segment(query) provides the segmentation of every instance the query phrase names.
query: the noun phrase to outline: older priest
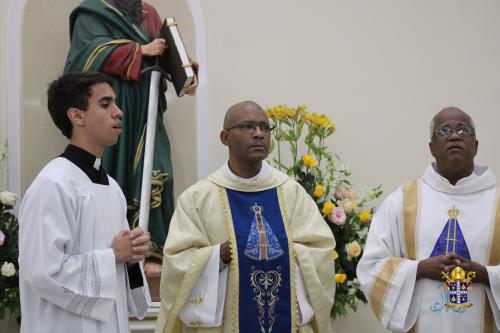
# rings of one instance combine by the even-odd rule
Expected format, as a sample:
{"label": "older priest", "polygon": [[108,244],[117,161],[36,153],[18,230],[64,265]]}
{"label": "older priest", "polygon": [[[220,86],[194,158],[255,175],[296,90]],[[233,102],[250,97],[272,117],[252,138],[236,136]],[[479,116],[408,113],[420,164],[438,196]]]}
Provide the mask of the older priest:
{"label": "older priest", "polygon": [[[387,198],[378,211],[372,222],[365,249],[357,271],[363,289],[375,313],[385,328],[398,332],[440,332],[444,333],[479,332],[483,333],[498,332],[500,328],[500,214],[496,179],[489,167],[473,164],[478,145],[472,120],[465,112],[450,106],[439,112],[431,121],[431,137],[429,148],[436,161],[429,166],[420,179],[407,183]],[[475,277],[469,282],[466,273],[475,272]]]}
{"label": "older priest", "polygon": [[179,198],[165,246],[161,291],[162,302],[156,330],[157,333],[183,332],[297,332],[331,332],[330,311],[333,304],[335,287],[333,254],[334,240],[314,201],[296,181],[272,167],[264,161],[268,153],[271,127],[263,108],[252,102],[242,102],[231,107],[226,115],[220,141],[229,148],[229,160],[223,167],[184,192]]}

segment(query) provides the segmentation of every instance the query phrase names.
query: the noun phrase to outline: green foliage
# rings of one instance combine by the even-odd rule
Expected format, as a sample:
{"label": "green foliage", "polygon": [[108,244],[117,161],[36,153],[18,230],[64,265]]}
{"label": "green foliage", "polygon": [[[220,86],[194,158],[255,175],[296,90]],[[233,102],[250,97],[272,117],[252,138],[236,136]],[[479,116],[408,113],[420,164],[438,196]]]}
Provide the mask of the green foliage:
{"label": "green foliage", "polygon": [[[336,241],[336,250],[332,255],[336,258],[335,266],[337,286],[334,306],[331,311],[331,316],[335,319],[339,316],[347,316],[349,309],[357,311],[358,301],[367,302],[356,277],[356,268],[366,241],[371,218],[375,211],[375,207],[363,208],[371,201],[379,197],[382,193],[381,186],[365,189],[358,193],[352,189],[351,183],[348,178],[352,174],[346,166],[340,165],[340,158],[329,150],[325,144],[326,138],[335,133],[335,126],[331,120],[324,115],[308,112],[305,106],[291,108],[285,105],[278,105],[267,109],[267,114],[275,127],[271,146],[272,150],[271,163],[284,172],[295,178],[315,200],[334,236]],[[285,162],[285,155],[289,153],[290,163]],[[306,153],[299,154],[302,148]]]}

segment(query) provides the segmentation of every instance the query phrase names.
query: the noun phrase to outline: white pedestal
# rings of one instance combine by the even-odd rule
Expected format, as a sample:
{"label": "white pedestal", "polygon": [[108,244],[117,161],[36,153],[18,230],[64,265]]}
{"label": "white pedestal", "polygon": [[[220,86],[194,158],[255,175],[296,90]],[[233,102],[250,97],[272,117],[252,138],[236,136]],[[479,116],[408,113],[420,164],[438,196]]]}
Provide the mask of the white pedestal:
{"label": "white pedestal", "polygon": [[159,311],[160,307],[160,302],[153,302],[150,306],[147,312],[146,316],[143,320],[139,320],[135,318],[130,317],[130,325],[132,333],[150,333],[154,332]]}

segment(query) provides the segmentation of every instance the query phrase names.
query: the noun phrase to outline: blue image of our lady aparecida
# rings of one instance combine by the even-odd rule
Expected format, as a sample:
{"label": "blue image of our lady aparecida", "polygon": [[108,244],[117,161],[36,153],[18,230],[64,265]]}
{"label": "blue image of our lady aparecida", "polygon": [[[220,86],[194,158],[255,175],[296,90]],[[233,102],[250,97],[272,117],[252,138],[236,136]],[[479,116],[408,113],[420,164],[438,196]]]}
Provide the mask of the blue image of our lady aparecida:
{"label": "blue image of our lady aparecida", "polygon": [[257,261],[266,260],[272,260],[282,256],[284,252],[277,238],[268,222],[264,217],[263,212],[263,207],[255,203],[250,209],[254,214],[254,215],[244,253],[248,257]]}
{"label": "blue image of our lady aparecida", "polygon": [[[441,233],[438,238],[432,251],[430,257],[445,255],[456,254],[470,260],[471,258],[466,241],[461,229],[458,221],[459,209],[453,206],[448,211],[448,219]],[[430,306],[432,312],[447,312],[451,311],[461,313],[465,311],[466,306],[456,306],[451,303],[460,304],[467,303],[467,293],[470,283],[460,282],[449,280],[449,283],[441,282],[437,285],[439,300]]]}
{"label": "blue image of our lady aparecida", "polygon": [[237,332],[242,333],[289,333],[297,331],[292,327],[292,308],[295,301],[292,296],[291,263],[289,243],[285,222],[286,215],[282,212],[277,187],[257,192],[243,192],[230,189],[226,189],[237,249],[238,277],[238,314],[239,322]]}

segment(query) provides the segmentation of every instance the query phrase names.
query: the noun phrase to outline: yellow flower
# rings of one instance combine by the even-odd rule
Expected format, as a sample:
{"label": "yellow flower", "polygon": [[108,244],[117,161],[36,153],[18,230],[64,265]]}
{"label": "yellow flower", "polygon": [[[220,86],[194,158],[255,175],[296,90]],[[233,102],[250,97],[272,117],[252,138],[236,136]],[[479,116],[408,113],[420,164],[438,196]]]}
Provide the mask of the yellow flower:
{"label": "yellow flower", "polygon": [[342,204],[341,202],[343,208],[346,213],[352,213],[357,207],[357,203],[354,201],[350,199],[346,199],[342,200]]}
{"label": "yellow flower", "polygon": [[267,109],[267,113],[268,117],[272,119],[279,120],[283,119],[285,117],[284,110],[283,111],[284,106],[280,105],[279,105]]}
{"label": "yellow flower", "polygon": [[318,198],[323,196],[324,194],[324,187],[321,185],[319,184],[315,186],[314,192],[314,196]]}
{"label": "yellow flower", "polygon": [[335,206],[331,201],[328,201],[323,204],[322,211],[323,214],[326,215],[330,214]]}
{"label": "yellow flower", "polygon": [[354,241],[345,245],[345,249],[348,256],[348,259],[358,257],[361,253],[361,248],[360,244],[356,241]]}
{"label": "yellow flower", "polygon": [[336,260],[339,256],[338,252],[335,250],[333,250],[333,259]]}
{"label": "yellow flower", "polygon": [[284,115],[289,118],[294,118],[297,113],[297,110],[293,108],[285,107],[284,110]]}
{"label": "yellow flower", "polygon": [[361,221],[361,222],[365,223],[369,223],[370,222],[372,217],[370,212],[366,210],[364,210],[359,213],[359,217]]}
{"label": "yellow flower", "polygon": [[335,278],[336,282],[341,283],[345,282],[345,281],[347,278],[346,274],[341,273],[337,273],[336,275],[335,273]]}
{"label": "yellow flower", "polygon": [[302,157],[303,164],[308,167],[315,167],[319,164],[318,163],[314,158],[314,157],[308,154],[307,154]]}
{"label": "yellow flower", "polygon": [[304,121],[308,122],[312,122],[312,115],[307,113],[303,113],[305,114],[301,114],[303,115],[301,116]]}

